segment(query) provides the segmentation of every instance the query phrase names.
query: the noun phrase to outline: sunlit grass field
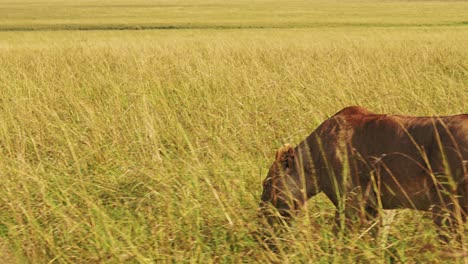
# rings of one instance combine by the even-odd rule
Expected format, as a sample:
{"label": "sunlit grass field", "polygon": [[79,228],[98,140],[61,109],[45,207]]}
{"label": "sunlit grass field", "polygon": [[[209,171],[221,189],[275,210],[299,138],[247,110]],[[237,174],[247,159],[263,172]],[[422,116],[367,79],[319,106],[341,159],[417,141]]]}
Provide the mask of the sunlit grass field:
{"label": "sunlit grass field", "polygon": [[75,1],[68,0],[0,0],[0,30],[24,30],[45,29],[49,30],[72,29],[111,29],[218,28],[222,29],[237,28],[332,27],[351,27],[372,26],[376,27],[395,26],[401,27],[412,26],[460,26],[468,24],[468,18],[466,14],[468,7],[467,1],[418,1],[408,0],[404,1],[382,0],[378,1],[360,0],[330,0],[236,0],[232,1],[222,0],[82,0]]}
{"label": "sunlit grass field", "polygon": [[288,232],[278,239],[279,251],[275,253],[264,248],[254,235],[261,229],[256,217],[261,185],[278,147],[287,142],[297,144],[325,119],[345,106],[360,105],[379,113],[422,115],[445,115],[468,112],[468,2],[458,1],[208,1],[129,1],[0,0],[0,263],[373,263],[462,263],[468,261],[467,254],[460,245],[440,245],[429,215],[409,210],[397,211],[386,238],[375,238],[368,229],[338,237],[332,231],[334,208],[324,195],[311,199],[307,209]]}

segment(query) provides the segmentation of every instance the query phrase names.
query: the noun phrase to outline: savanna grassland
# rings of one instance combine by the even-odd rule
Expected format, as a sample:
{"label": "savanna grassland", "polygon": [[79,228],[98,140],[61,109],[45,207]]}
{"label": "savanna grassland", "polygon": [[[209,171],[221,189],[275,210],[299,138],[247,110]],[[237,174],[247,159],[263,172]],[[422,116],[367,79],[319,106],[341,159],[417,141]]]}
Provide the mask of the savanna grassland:
{"label": "savanna grassland", "polygon": [[278,241],[279,251],[275,253],[265,249],[255,238],[260,226],[257,220],[257,209],[263,180],[277,148],[284,143],[298,143],[325,119],[345,106],[362,105],[375,112],[420,115],[468,113],[468,1],[222,1],[214,0],[178,1],[130,1],[0,0],[0,262],[5,263],[286,263],[464,263],[467,254],[460,245],[440,245],[429,215],[409,210],[397,211],[385,237],[370,236],[371,229],[338,236],[332,232],[334,209],[325,196],[320,195],[309,202],[308,209]]}

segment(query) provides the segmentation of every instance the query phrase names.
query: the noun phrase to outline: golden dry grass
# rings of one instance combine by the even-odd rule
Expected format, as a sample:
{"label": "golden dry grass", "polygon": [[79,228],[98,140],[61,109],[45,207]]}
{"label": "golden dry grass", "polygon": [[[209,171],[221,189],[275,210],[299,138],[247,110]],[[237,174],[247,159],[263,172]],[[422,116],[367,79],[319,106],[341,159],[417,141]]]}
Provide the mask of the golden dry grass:
{"label": "golden dry grass", "polygon": [[[468,29],[464,26],[374,27],[376,26],[240,29],[214,29],[219,23],[206,21],[215,25],[213,29],[196,29],[125,31],[66,31],[0,32],[0,223],[1,246],[7,248],[9,261],[38,263],[49,262],[133,263],[176,262],[226,263],[279,261],[321,263],[375,262],[432,263],[463,262],[463,252],[453,247],[439,245],[431,221],[423,214],[407,210],[397,212],[386,240],[377,244],[367,233],[353,233],[342,239],[331,233],[332,205],[322,196],[312,199],[308,210],[281,243],[281,251],[277,254],[264,250],[252,234],[257,231],[256,212],[263,179],[277,147],[286,142],[297,143],[310,133],[322,120],[347,105],[362,105],[376,112],[422,115],[468,113]],[[398,10],[411,6],[416,9],[421,2],[369,2],[386,13],[389,4]],[[428,6],[440,6],[455,13],[453,22],[464,13],[460,2],[429,2]],[[411,16],[402,16],[402,23],[424,23]],[[445,21],[443,11],[433,21]],[[220,5],[218,12],[229,12]]]}

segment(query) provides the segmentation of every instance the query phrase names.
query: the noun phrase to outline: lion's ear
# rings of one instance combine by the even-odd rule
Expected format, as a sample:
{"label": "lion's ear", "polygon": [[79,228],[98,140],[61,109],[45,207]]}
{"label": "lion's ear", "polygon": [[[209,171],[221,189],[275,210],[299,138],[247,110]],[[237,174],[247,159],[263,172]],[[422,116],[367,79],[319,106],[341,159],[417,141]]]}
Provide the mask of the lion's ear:
{"label": "lion's ear", "polygon": [[293,166],[293,164],[295,156],[295,152],[293,147],[289,144],[286,144],[278,150],[276,154],[276,161],[280,164],[281,164],[284,169],[288,168]]}

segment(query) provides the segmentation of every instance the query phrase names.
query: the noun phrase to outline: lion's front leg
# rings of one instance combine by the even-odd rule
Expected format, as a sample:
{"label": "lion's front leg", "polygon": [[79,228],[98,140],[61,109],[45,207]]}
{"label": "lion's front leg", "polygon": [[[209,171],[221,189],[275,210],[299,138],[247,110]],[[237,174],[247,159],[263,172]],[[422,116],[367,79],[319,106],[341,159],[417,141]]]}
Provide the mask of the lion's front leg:
{"label": "lion's front leg", "polygon": [[356,187],[345,193],[345,194],[338,203],[335,215],[335,231],[347,229],[352,230],[356,230],[367,229],[376,223],[379,218],[379,211],[377,206],[376,197],[373,191],[368,188]]}

